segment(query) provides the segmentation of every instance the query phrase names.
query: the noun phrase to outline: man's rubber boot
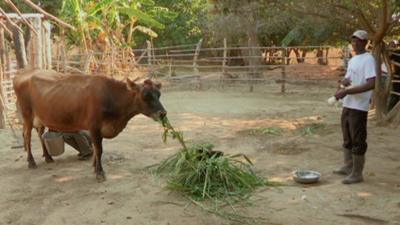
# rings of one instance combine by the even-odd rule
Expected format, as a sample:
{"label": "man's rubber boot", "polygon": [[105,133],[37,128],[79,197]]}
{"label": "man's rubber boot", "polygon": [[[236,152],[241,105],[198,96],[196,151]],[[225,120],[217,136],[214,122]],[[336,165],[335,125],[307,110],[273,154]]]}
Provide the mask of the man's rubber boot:
{"label": "man's rubber boot", "polygon": [[333,173],[336,174],[343,175],[347,175],[351,174],[353,166],[353,160],[351,150],[344,148],[343,153],[344,151],[344,164],[343,166],[339,168],[334,170]]}
{"label": "man's rubber boot", "polygon": [[353,155],[353,169],[351,174],[345,178],[342,182],[344,184],[352,184],[356,183],[363,182],[363,177],[362,173],[364,168],[365,158],[365,156],[363,155]]}

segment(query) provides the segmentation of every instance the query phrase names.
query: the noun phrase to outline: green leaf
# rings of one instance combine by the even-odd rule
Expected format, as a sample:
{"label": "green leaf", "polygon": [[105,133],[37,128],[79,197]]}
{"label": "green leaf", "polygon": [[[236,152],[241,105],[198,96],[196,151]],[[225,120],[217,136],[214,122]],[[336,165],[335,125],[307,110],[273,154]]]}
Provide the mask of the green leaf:
{"label": "green leaf", "polygon": [[165,27],[165,26],[156,20],[154,19],[149,15],[138,9],[130,8],[119,8],[119,12],[131,17],[137,17],[139,22],[151,27],[154,27],[160,29],[164,29]]}
{"label": "green leaf", "polygon": [[148,35],[153,38],[157,38],[158,36],[158,34],[151,29],[143,26],[138,25],[138,26],[135,27],[134,30],[138,30],[143,33]]}
{"label": "green leaf", "polygon": [[96,6],[87,13],[92,16],[96,14],[99,10],[100,11],[109,6],[113,3],[114,3],[115,0],[104,0],[98,3],[96,3]]}

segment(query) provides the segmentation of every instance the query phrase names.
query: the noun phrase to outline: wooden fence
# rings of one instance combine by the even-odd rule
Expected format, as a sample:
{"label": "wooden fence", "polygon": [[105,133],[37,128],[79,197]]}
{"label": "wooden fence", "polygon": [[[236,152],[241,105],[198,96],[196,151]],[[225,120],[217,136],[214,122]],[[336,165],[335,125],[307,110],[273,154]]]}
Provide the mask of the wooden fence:
{"label": "wooden fence", "polygon": [[[12,79],[17,71],[18,68],[24,68],[29,67],[39,69],[52,69],[51,30],[50,22],[44,18],[44,14],[24,14],[8,13],[0,15],[0,21],[3,25],[7,20],[14,28],[10,30],[5,26],[0,26],[0,128],[4,127],[9,117],[15,117],[15,97],[12,86]],[[21,28],[21,24],[27,24],[31,35],[29,40],[25,40],[26,36]],[[20,51],[14,51],[17,47]],[[9,39],[6,38],[7,35]],[[24,23],[20,22],[25,21]]]}
{"label": "wooden fence", "polygon": [[228,47],[225,40],[222,47],[202,48],[202,40],[197,44],[174,46],[158,48],[153,47],[150,42],[147,42],[147,48],[114,50],[107,52],[90,52],[86,54],[71,54],[67,56],[58,53],[53,60],[53,67],[60,71],[66,71],[70,70],[85,73],[101,73],[115,76],[126,77],[135,76],[139,74],[147,74],[152,77],[161,77],[172,80],[192,79],[201,80],[212,75],[222,83],[226,81],[237,81],[248,82],[252,91],[252,85],[272,78],[282,85],[281,91],[285,92],[285,84],[288,79],[294,79],[298,73],[316,73],[317,77],[324,78],[319,75],[321,69],[328,67],[334,69],[343,64],[339,49],[328,46],[307,46],[285,47]]}

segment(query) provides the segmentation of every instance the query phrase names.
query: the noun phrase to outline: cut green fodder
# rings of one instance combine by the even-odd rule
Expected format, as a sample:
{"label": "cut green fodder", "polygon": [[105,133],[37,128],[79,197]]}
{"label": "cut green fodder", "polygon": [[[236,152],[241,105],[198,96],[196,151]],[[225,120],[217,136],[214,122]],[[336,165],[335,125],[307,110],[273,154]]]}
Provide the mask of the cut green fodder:
{"label": "cut green fodder", "polygon": [[258,224],[265,219],[257,217],[251,217],[243,215],[236,210],[234,205],[237,203],[243,204],[248,202],[252,192],[258,187],[267,185],[266,179],[255,174],[252,168],[252,164],[248,157],[243,154],[227,155],[222,152],[213,150],[214,146],[209,143],[187,145],[184,140],[183,133],[175,130],[166,117],[159,122],[164,126],[163,140],[167,141],[168,136],[178,140],[182,147],[177,153],[164,160],[160,163],[152,166],[152,171],[159,175],[164,175],[167,179],[167,187],[182,193],[195,205],[207,212],[212,213],[222,218],[242,224]]}
{"label": "cut green fodder", "polygon": [[[182,144],[182,149],[156,166],[154,170],[156,173],[166,175],[168,179],[168,187],[172,189],[177,190],[197,200],[208,198],[215,198],[220,199],[228,197],[246,197],[258,187],[263,186],[267,184],[266,179],[256,175],[252,169],[252,163],[244,154],[228,155],[224,155],[223,152],[213,150],[214,146],[208,143],[202,144],[195,144],[187,146],[183,138],[183,134],[174,130],[167,118],[161,121],[164,128],[163,140],[166,141],[168,135],[177,140]],[[243,157],[244,160],[239,160],[239,157]]]}
{"label": "cut green fodder", "polygon": [[325,124],[321,123],[308,123],[310,124],[305,124],[298,128],[299,131],[302,136],[310,136],[318,133],[322,131],[326,126]]}
{"label": "cut green fodder", "polygon": [[284,130],[282,128],[278,127],[260,127],[253,130],[252,129],[252,134],[255,135],[261,134],[264,135],[273,135],[277,136],[282,135],[282,134]]}

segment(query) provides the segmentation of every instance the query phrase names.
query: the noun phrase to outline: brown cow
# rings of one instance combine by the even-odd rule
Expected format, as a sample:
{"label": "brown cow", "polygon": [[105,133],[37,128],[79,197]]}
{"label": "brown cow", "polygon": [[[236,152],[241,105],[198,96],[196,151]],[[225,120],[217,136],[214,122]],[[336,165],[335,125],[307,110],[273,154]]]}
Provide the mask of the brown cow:
{"label": "brown cow", "polygon": [[[66,132],[75,132],[81,130],[89,130],[95,148],[93,163],[98,181],[104,181],[105,177],[101,162],[103,138],[114,138],[125,128],[129,120],[134,116],[141,113],[154,119],[161,119],[167,114],[159,100],[161,84],[154,84],[151,80],[147,80],[142,84],[136,84],[128,79],[124,82],[101,76],[70,75],[66,76],[53,71],[43,70],[26,72],[15,77],[14,82],[14,88],[24,121],[23,133],[29,168],[35,168],[36,164],[31,152],[31,131],[33,127],[38,129],[39,135],[47,127],[54,130]],[[52,158],[44,147],[43,152],[47,162],[51,162]]]}

